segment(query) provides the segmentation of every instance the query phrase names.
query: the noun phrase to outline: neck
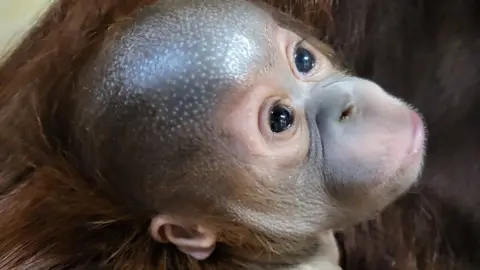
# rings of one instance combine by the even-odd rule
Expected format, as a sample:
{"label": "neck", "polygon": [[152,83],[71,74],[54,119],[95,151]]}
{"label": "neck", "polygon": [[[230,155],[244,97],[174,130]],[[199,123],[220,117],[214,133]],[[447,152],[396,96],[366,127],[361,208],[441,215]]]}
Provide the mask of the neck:
{"label": "neck", "polygon": [[226,257],[231,257],[232,261],[239,262],[244,266],[237,269],[259,269],[298,270],[320,269],[325,270],[336,269],[334,270],[342,269],[338,266],[339,262],[339,251],[332,231],[327,231],[317,235],[316,240],[310,241],[299,248],[293,248],[291,252],[275,252],[275,248],[268,252],[264,250],[241,248],[233,249],[230,247],[219,247],[219,251],[213,259],[217,257],[221,258]]}

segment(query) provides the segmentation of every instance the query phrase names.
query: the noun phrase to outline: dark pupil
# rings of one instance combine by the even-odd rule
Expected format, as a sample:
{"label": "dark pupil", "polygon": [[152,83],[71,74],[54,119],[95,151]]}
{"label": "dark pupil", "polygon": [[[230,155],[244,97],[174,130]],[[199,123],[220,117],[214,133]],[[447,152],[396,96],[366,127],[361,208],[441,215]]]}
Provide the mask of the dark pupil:
{"label": "dark pupil", "polygon": [[298,47],[295,53],[295,62],[297,70],[301,73],[307,73],[312,70],[315,64],[315,59],[311,52],[304,48],[300,47]]}
{"label": "dark pupil", "polygon": [[274,133],[278,133],[282,132],[286,130],[292,125],[293,121],[293,115],[291,109],[285,106],[281,105],[277,105],[272,108],[270,115],[270,127],[272,132]]}

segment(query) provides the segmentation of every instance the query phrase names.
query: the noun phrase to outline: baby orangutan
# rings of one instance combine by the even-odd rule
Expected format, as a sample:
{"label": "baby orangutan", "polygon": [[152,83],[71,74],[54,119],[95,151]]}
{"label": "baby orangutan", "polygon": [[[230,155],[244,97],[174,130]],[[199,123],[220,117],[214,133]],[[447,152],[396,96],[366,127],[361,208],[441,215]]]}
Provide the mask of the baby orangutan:
{"label": "baby orangutan", "polygon": [[[51,97],[41,111],[52,111],[39,116],[43,134],[55,150],[51,162],[45,163],[66,175],[77,175],[69,180],[35,180],[35,170],[5,198],[17,202],[26,199],[29,186],[44,184],[34,205],[20,213],[10,213],[10,220],[21,218],[27,228],[35,225],[40,234],[11,240],[6,235],[0,238],[0,252],[9,254],[0,263],[1,269],[30,266],[59,269],[75,267],[122,269],[338,269],[339,256],[332,231],[371,217],[401,195],[415,182],[421,171],[424,153],[425,130],[421,118],[407,104],[388,94],[375,83],[346,74],[336,66],[327,47],[283,23],[274,12],[251,2],[238,0],[177,0],[159,2],[142,7],[108,28],[95,52],[76,70],[62,89],[51,87]],[[70,186],[86,185],[90,195],[79,195],[81,188],[70,188],[68,195],[61,189]],[[46,213],[41,223],[27,216],[27,213]],[[31,250],[31,257],[20,256],[19,246]],[[0,229],[8,228],[9,223],[0,222]],[[100,211],[106,205],[115,210]],[[9,122],[2,121],[0,131]]]}

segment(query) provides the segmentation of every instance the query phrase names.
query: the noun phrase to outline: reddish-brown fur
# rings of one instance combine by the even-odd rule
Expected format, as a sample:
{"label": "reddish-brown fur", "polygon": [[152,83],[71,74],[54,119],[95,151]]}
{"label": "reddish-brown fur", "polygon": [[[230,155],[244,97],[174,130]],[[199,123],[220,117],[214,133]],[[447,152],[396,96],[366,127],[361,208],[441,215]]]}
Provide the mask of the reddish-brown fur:
{"label": "reddish-brown fur", "polygon": [[[1,186],[0,211],[0,269],[70,269],[74,267],[85,269],[111,268],[120,269],[158,269],[159,262],[166,261],[162,265],[167,268],[180,262],[190,269],[198,269],[197,263],[190,261],[181,254],[167,248],[157,249],[148,235],[148,219],[126,215],[127,211],[111,203],[107,194],[100,194],[93,183],[85,182],[68,163],[55,146],[57,142],[45,139],[58,127],[47,126],[39,120],[52,116],[56,108],[53,100],[59,101],[68,88],[69,79],[73,78],[102,36],[103,32],[114,22],[125,18],[140,5],[140,1],[98,0],[66,0],[58,3],[7,60],[0,69],[0,148]],[[222,269],[220,261],[218,266],[211,269]]]}
{"label": "reddish-brown fur", "polygon": [[345,269],[387,270],[433,269],[479,269],[480,231],[479,191],[480,129],[476,126],[480,119],[480,64],[480,5],[479,1],[447,0],[434,1],[374,0],[304,1],[265,0],[320,28],[319,35],[333,45],[337,51],[342,52],[348,67],[361,76],[373,79],[392,93],[405,99],[419,109],[425,117],[429,128],[429,141],[425,171],[418,188],[387,209],[378,220],[362,224],[338,237],[345,243]]}

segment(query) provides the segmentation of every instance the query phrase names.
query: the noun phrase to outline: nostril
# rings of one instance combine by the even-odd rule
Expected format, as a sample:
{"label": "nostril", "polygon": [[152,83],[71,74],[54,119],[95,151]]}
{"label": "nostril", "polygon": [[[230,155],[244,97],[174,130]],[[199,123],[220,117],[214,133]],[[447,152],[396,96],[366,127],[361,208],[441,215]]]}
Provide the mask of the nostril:
{"label": "nostril", "polygon": [[347,119],[353,114],[355,107],[352,105],[348,105],[346,109],[342,111],[341,115],[339,120],[342,121],[346,120]]}

